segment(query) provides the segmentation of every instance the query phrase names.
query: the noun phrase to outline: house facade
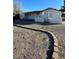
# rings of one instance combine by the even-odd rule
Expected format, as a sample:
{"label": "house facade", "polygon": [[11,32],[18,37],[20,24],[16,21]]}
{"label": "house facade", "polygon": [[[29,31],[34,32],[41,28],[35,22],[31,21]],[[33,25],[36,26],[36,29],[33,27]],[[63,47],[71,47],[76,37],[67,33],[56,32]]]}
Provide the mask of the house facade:
{"label": "house facade", "polygon": [[65,21],[65,7],[64,7],[58,11],[62,11],[61,12],[62,21]]}
{"label": "house facade", "polygon": [[62,23],[61,12],[55,9],[51,8],[47,8],[47,9],[39,11],[35,11],[29,12],[24,13],[24,19],[25,19],[28,20],[26,19],[31,20],[32,19],[36,22],[42,22],[55,23]]}

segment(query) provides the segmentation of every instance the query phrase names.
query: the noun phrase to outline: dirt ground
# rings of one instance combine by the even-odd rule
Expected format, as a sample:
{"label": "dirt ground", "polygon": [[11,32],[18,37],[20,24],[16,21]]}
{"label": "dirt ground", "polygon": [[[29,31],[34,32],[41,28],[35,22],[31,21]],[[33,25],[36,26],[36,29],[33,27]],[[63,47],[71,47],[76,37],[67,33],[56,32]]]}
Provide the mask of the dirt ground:
{"label": "dirt ground", "polygon": [[13,44],[14,49],[13,47],[14,51],[13,49],[14,53],[13,51],[13,56],[14,58],[12,59],[46,59],[46,55],[47,57],[46,53],[48,46],[48,37],[46,36],[47,35],[39,32],[36,32],[31,30],[19,28],[14,26],[14,32],[13,30],[14,33],[14,37],[13,35],[14,39],[13,42],[14,46]]}
{"label": "dirt ground", "polygon": [[[13,54],[14,56],[13,55],[14,58],[15,59],[46,59],[46,53],[48,45],[48,39],[47,35],[43,33],[37,32],[31,30],[19,28],[15,26],[14,27],[13,32],[14,34],[13,39],[14,37],[13,42],[14,49],[13,47],[14,51],[13,49],[14,52]],[[61,59],[64,59],[65,55],[64,57],[65,49],[65,24],[61,24],[49,25],[33,24],[28,24],[30,25],[20,25],[22,26],[32,28],[38,29],[42,29],[53,32],[57,38],[59,42],[60,47],[61,45],[60,51],[60,55]]]}

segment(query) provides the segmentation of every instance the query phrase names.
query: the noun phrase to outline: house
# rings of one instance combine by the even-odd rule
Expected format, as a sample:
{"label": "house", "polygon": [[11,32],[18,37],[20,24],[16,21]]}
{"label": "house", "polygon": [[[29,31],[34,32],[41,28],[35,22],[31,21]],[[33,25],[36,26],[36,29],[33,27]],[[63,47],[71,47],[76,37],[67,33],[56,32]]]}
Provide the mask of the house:
{"label": "house", "polygon": [[65,7],[64,7],[58,11],[62,11],[61,12],[62,21],[65,21]]}
{"label": "house", "polygon": [[24,19],[25,19],[28,20],[26,19],[30,20],[34,20],[36,22],[41,22],[54,23],[62,23],[61,12],[58,10],[52,8],[48,8],[43,10],[38,11],[26,12],[24,14]]}

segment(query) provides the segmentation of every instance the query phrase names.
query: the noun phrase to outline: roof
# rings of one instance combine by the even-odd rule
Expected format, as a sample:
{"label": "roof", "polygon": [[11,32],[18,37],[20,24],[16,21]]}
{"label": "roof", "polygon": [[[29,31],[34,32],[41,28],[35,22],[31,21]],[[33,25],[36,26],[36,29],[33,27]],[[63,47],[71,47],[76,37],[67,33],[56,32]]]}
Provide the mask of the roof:
{"label": "roof", "polygon": [[58,11],[65,11],[65,9],[61,9]]}
{"label": "roof", "polygon": [[45,9],[42,11],[50,9],[58,11],[60,11],[54,8],[48,8],[46,9]]}
{"label": "roof", "polygon": [[59,10],[52,8],[48,8],[46,9],[37,11],[25,12],[26,13],[39,13],[46,10],[50,9],[54,10],[59,11]]}

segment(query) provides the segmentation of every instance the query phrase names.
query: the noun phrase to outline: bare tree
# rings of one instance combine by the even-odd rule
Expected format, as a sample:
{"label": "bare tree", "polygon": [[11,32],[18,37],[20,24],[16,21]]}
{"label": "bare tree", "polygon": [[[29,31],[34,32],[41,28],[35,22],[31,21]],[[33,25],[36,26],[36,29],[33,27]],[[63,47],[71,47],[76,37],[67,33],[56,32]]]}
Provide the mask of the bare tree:
{"label": "bare tree", "polygon": [[24,14],[22,13],[21,6],[21,2],[19,0],[15,0],[15,2],[13,4],[13,13],[14,17],[16,15],[18,15],[17,18],[22,19],[24,18]]}
{"label": "bare tree", "polygon": [[20,14],[21,11],[19,2],[15,2],[17,3],[13,3],[13,15]]}
{"label": "bare tree", "polygon": [[21,4],[19,0],[12,0],[14,1],[13,4],[13,15],[20,14],[21,12],[21,6],[20,8]]}
{"label": "bare tree", "polygon": [[63,7],[62,5],[60,9],[61,10],[65,11],[65,0],[63,0],[63,5],[64,3]]}

